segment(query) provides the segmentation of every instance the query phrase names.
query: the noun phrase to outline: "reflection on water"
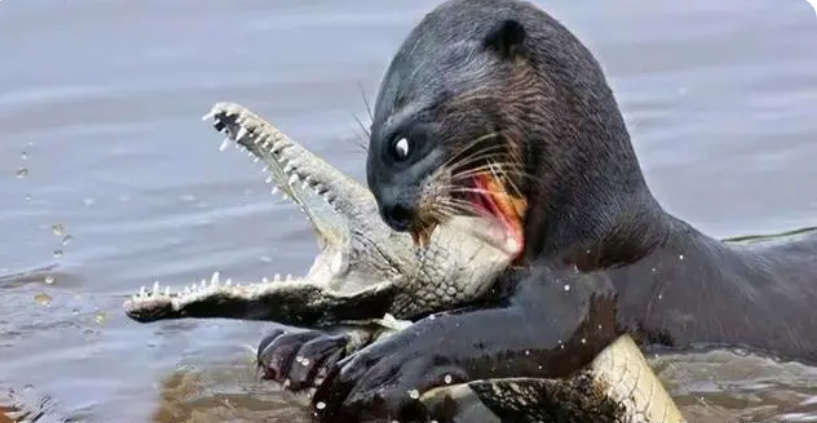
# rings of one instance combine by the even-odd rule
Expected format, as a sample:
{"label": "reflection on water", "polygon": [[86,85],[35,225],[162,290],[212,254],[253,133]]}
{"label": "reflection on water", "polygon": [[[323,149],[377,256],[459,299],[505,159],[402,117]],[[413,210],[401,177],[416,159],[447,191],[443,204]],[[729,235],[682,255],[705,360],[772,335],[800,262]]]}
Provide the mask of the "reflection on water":
{"label": "reflection on water", "polygon": [[[6,53],[0,70],[0,229],[5,241],[0,244],[0,407],[10,413],[16,404],[44,421],[139,422],[306,421],[301,403],[256,380],[245,347],[254,345],[269,325],[234,321],[185,321],[140,325],[126,319],[121,310],[123,296],[157,279],[174,286],[203,278],[216,270],[235,278],[257,279],[275,272],[305,272],[315,251],[314,238],[302,215],[284,202],[270,198],[259,172],[240,153],[218,153],[219,138],[198,119],[216,101],[235,101],[252,108],[347,173],[363,181],[364,156],[358,147],[362,136],[354,117],[367,118],[364,98],[372,98],[388,60],[406,33],[437,0],[271,2],[198,0],[111,2],[96,0],[48,2],[9,0],[0,2],[0,49]],[[598,54],[616,91],[652,189],[668,209],[714,235],[723,237],[788,230],[817,224],[814,182],[817,88],[817,22],[809,4],[801,0],[660,1],[621,0],[613,10],[566,0],[540,1],[569,26]],[[693,421],[723,421],[738,418],[792,420],[817,417],[813,369],[796,370],[753,358],[725,358],[717,354],[660,359],[661,374]]]}

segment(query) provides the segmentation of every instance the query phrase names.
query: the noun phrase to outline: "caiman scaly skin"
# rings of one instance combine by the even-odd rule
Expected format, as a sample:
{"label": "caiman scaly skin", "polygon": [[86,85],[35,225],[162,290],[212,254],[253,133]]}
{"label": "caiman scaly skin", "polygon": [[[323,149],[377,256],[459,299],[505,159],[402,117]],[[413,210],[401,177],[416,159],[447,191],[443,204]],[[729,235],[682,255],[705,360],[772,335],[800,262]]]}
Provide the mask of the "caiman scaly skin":
{"label": "caiman scaly skin", "polygon": [[408,319],[459,306],[484,294],[490,289],[495,276],[509,264],[510,257],[503,249],[488,242],[491,236],[502,232],[481,219],[460,217],[439,225],[424,248],[415,249],[410,235],[394,231],[381,220],[374,197],[368,190],[291,139],[267,122],[239,105],[219,102],[205,118],[215,120],[215,128],[227,134],[223,147],[234,144],[258,161],[263,162],[267,180],[302,208],[317,232],[320,251],[307,275],[293,280],[264,280],[254,283],[222,282],[218,275],[175,293],[156,284],[152,290],[144,288],[124,304],[126,315],[141,322],[181,318],[227,318],[274,321],[283,324],[315,327],[382,318],[388,314],[398,319]]}
{"label": "caiman scaly skin", "polygon": [[623,335],[599,354],[585,370],[568,379],[513,378],[480,380],[433,389],[424,394],[420,399],[434,414],[439,423],[619,423],[681,423],[685,421],[675,404],[645,359],[641,351],[629,335]]}
{"label": "caiman scaly skin", "polygon": [[[265,165],[266,180],[301,207],[318,235],[320,251],[307,275],[302,279],[280,278],[242,285],[220,280],[218,274],[177,294],[157,285],[150,292],[145,289],[125,303],[126,313],[136,321],[147,322],[166,319],[211,317],[262,320],[315,327],[328,326],[343,330],[351,339],[345,348],[349,353],[398,331],[411,322],[391,317],[448,310],[486,290],[486,284],[509,260],[500,249],[492,247],[490,237],[479,238],[480,230],[465,231],[462,226],[480,223],[453,221],[437,228],[426,249],[415,252],[410,236],[392,231],[381,220],[370,191],[290,139],[268,123],[239,105],[219,102],[205,118],[216,118],[216,128],[229,134],[222,148],[234,142]],[[567,380],[520,378],[480,380],[446,386],[425,393],[419,400],[441,417],[438,423],[506,423],[563,422],[680,423],[684,419],[634,342],[625,335],[601,353],[586,370]],[[355,311],[373,305],[384,304],[384,319]]]}

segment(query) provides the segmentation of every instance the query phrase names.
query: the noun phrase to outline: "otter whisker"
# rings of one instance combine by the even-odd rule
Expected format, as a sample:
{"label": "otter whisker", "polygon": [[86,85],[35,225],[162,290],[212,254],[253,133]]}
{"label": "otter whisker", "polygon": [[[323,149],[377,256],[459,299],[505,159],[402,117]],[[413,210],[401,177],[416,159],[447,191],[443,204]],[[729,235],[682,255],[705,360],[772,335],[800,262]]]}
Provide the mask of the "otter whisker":
{"label": "otter whisker", "polygon": [[[458,181],[467,180],[474,176],[484,173],[489,170],[484,167],[482,167],[458,173],[449,178],[453,181]],[[516,176],[521,178],[525,178],[529,180],[541,180],[541,178],[531,174],[526,171],[519,169],[517,170],[511,169],[507,170],[502,170],[502,175],[509,176]]]}
{"label": "otter whisker", "polygon": [[[481,150],[471,153],[464,157],[461,156],[469,152],[471,148],[488,139],[499,135],[499,132],[492,132],[477,138],[466,144],[455,152],[442,164],[442,167],[448,167],[460,160],[465,160],[465,158],[470,157]],[[497,143],[486,146],[489,148],[501,148],[503,144]]]}

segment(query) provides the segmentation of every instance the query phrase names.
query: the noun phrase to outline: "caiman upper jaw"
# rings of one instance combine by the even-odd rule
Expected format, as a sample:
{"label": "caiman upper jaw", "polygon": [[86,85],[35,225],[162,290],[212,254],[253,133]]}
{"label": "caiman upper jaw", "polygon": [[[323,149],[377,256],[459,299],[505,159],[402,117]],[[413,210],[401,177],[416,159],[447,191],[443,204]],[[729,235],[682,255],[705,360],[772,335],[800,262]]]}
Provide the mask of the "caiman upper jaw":
{"label": "caiman upper jaw", "polygon": [[[313,285],[325,285],[344,290],[350,284],[362,287],[388,279],[390,266],[400,263],[400,251],[396,259],[392,257],[399,242],[379,219],[374,198],[368,190],[312,153],[267,122],[243,107],[232,103],[216,103],[203,120],[213,119],[215,128],[226,135],[221,150],[233,144],[246,151],[255,162],[263,161],[267,184],[273,184],[272,193],[280,192],[299,206],[315,229],[318,240],[319,252],[303,281]],[[172,292],[167,288],[144,289],[125,303],[127,315],[139,321],[152,321],[183,316],[176,311],[190,309],[186,306],[217,307],[210,312],[219,316],[218,306],[211,299],[218,298],[222,301],[232,299],[234,305],[253,301],[253,295],[270,288],[279,277],[245,285],[242,289],[219,282],[217,272],[209,283],[194,284],[180,292]],[[369,248],[386,242],[391,247],[371,255]]]}

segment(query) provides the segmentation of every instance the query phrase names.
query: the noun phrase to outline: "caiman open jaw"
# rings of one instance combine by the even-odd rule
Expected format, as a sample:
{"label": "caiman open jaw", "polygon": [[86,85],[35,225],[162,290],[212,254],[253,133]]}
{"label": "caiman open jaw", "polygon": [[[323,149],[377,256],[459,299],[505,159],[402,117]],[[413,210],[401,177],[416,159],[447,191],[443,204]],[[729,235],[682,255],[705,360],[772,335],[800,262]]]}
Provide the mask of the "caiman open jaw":
{"label": "caiman open jaw", "polygon": [[[396,235],[379,218],[375,199],[368,190],[288,137],[267,122],[243,107],[230,103],[217,103],[202,120],[214,120],[213,126],[226,136],[220,147],[221,152],[232,144],[244,151],[256,162],[262,161],[267,183],[273,185],[271,193],[279,193],[296,203],[306,215],[317,235],[319,251],[309,271],[299,282],[345,291],[350,291],[369,286],[397,276],[404,272],[402,257],[413,258],[409,236]],[[252,312],[256,301],[262,298],[266,289],[273,289],[282,278],[277,274],[270,280],[244,284],[221,281],[216,272],[211,278],[185,288],[179,293],[155,284],[152,290],[144,288],[124,304],[127,315],[140,322],[187,317],[226,317],[256,319],[263,318]],[[391,247],[382,252],[377,250],[379,243]]]}
{"label": "caiman open jaw", "polygon": [[[365,280],[370,274],[348,275],[350,256],[369,241],[382,241],[382,237],[390,237],[391,231],[378,219],[373,219],[377,214],[377,206],[373,196],[367,189],[294,141],[260,117],[240,106],[229,103],[217,103],[203,120],[214,119],[214,127],[227,136],[220,147],[222,151],[231,143],[246,151],[255,162],[261,161],[264,165],[264,172],[267,176],[266,182],[273,184],[272,192],[282,191],[283,196],[295,202],[306,215],[316,232],[320,251],[305,278],[315,283],[327,283],[341,276],[353,278],[365,286],[382,280],[382,274],[375,280]],[[376,265],[384,266],[395,265],[384,260]],[[398,266],[394,271],[402,270]]]}
{"label": "caiman open jaw", "polygon": [[[495,275],[508,265],[508,255],[461,228],[480,226],[457,219],[441,226],[432,234],[430,244],[423,249],[415,251],[410,235],[394,231],[381,220],[374,196],[365,188],[292,140],[266,121],[239,105],[219,102],[204,119],[215,119],[214,127],[227,135],[221,150],[233,143],[257,161],[263,161],[267,180],[302,208],[316,231],[320,251],[306,277],[288,282],[264,281],[246,284],[221,283],[217,276],[175,293],[156,284],[152,290],[144,289],[125,303],[126,315],[140,322],[189,317],[215,317],[257,320],[271,320],[285,324],[328,324],[339,316],[367,318],[351,308],[365,305],[373,313],[386,312],[400,318],[446,309],[473,299],[487,290]],[[292,301],[302,295],[301,304]]]}

